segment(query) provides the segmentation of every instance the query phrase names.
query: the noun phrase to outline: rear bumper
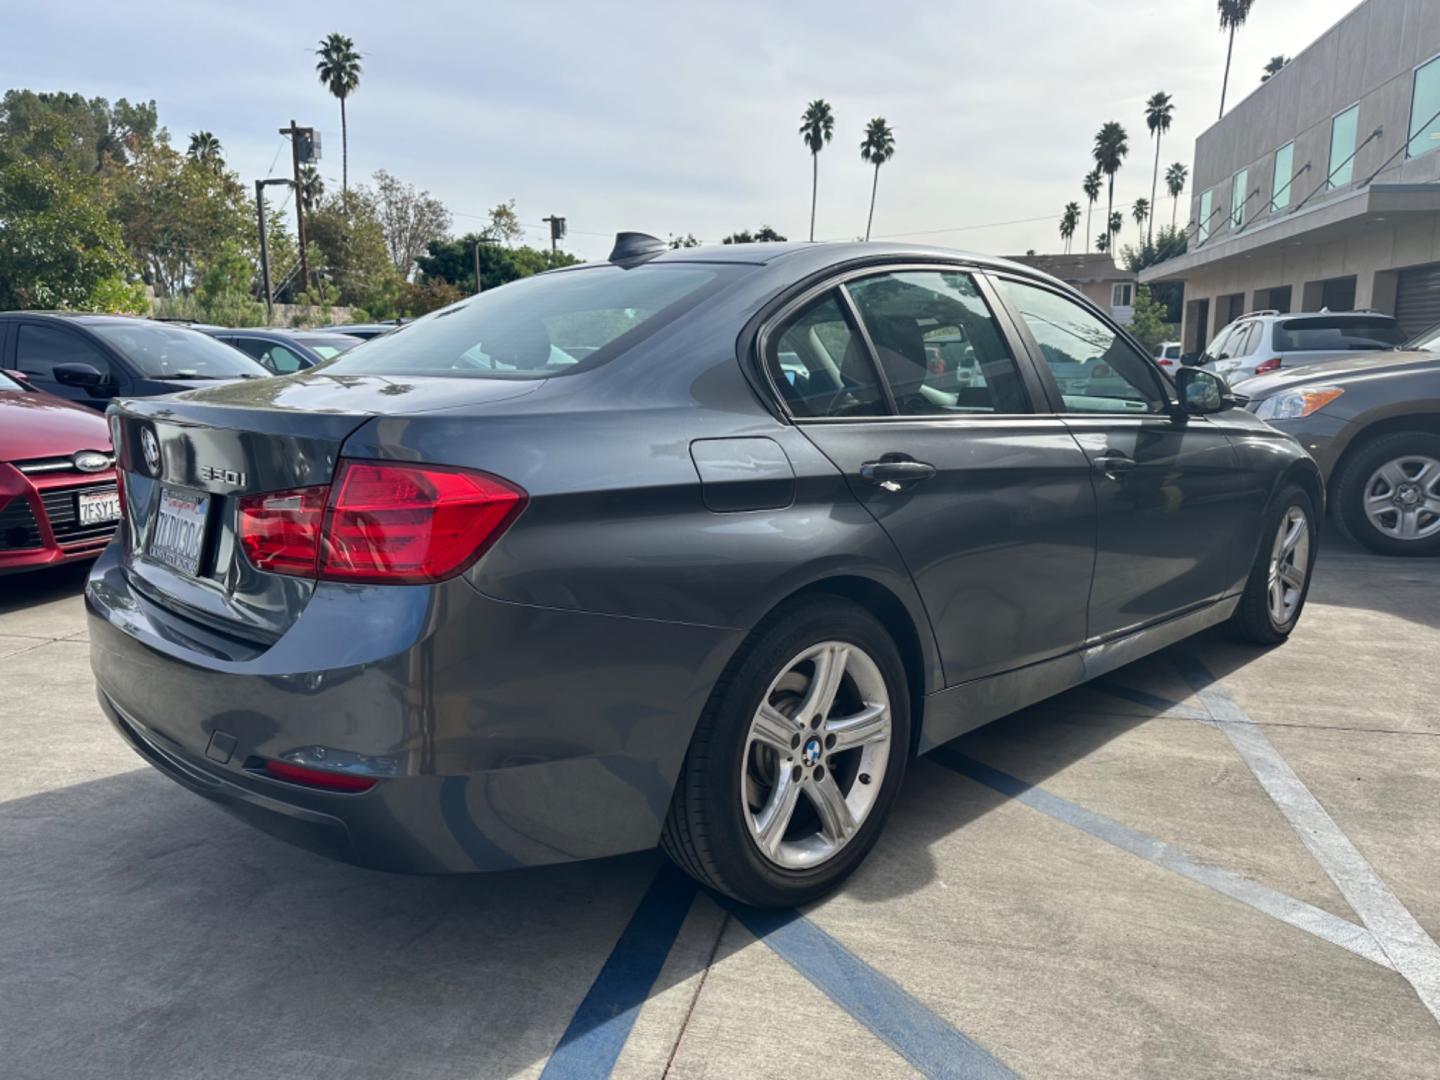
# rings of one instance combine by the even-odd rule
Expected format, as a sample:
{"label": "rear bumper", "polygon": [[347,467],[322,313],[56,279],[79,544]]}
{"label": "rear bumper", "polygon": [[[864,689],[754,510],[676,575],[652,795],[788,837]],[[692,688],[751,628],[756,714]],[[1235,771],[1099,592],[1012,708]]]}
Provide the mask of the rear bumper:
{"label": "rear bumper", "polygon": [[[87,588],[92,658],[101,705],[126,741],[164,774],[273,834],[346,861],[401,872],[469,872],[593,858],[655,845],[691,733],[713,683],[742,636],[741,631],[543,609],[488,599],[461,579],[432,588],[322,585],[287,633],[267,649],[229,648],[209,630],[184,623],[131,589],[114,551],[98,559]],[[257,771],[267,757],[372,776],[376,786],[362,793],[329,792],[274,779]]]}
{"label": "rear bumper", "polygon": [[115,533],[118,522],[82,528],[77,521],[76,492],[83,490],[115,490],[116,483],[113,471],[91,474],[68,473],[51,475],[27,476],[10,465],[0,464],[0,574],[36,569],[93,558],[106,546]]}

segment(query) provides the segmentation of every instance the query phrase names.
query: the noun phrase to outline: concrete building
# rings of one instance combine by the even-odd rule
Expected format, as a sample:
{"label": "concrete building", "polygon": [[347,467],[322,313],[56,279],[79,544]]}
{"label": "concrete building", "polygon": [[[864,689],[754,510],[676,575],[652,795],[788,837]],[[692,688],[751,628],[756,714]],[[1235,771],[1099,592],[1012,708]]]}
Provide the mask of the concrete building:
{"label": "concrete building", "polygon": [[1056,277],[1079,291],[1123,325],[1128,324],[1133,316],[1133,305],[1137,274],[1118,267],[1108,254],[1091,254],[1069,254],[1004,256],[1010,260],[1030,266]]}
{"label": "concrete building", "polygon": [[1440,0],[1367,0],[1199,137],[1195,146],[1188,253],[1140,273],[1141,283],[1183,281],[1185,292],[1183,339],[1187,350],[1199,350],[1233,319],[1251,310],[1307,311],[1369,308],[1395,315],[1411,333],[1440,321]]}

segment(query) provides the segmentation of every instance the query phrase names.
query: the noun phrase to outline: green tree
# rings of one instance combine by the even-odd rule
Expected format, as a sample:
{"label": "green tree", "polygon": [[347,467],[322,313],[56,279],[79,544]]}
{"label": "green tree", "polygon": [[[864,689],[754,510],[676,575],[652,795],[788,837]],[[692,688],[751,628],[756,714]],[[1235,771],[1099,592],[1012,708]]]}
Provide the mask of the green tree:
{"label": "green tree", "polygon": [[1177,162],[1172,164],[1167,171],[1167,190],[1172,199],[1172,229],[1176,224],[1176,217],[1178,210],[1178,201],[1185,188],[1188,177],[1188,168],[1182,163]]}
{"label": "green tree", "polygon": [[1142,284],[1136,288],[1131,321],[1127,328],[1133,337],[1148,350],[1153,350],[1155,346],[1168,339],[1171,327],[1167,324],[1165,307],[1153,298],[1150,289]]}
{"label": "green tree", "polygon": [[1135,201],[1132,208],[1132,216],[1140,230],[1144,233],[1146,224],[1151,216],[1151,206],[1150,201],[1142,197]]}
{"label": "green tree", "polygon": [[39,93],[23,89],[11,89],[0,100],[0,143],[16,154],[35,158],[81,172],[98,172],[105,168],[126,166],[140,150],[169,138],[159,125],[154,101],[133,104],[121,98],[113,106],[104,98],[85,99],[82,95],[67,93]]}
{"label": "green tree", "polygon": [[1060,221],[1059,231],[1067,254],[1070,252],[1071,242],[1079,225],[1080,217],[1080,208],[1078,202],[1071,202],[1066,205]]}
{"label": "green tree", "polygon": [[[1156,92],[1146,103],[1146,118],[1147,126],[1155,141],[1155,157],[1152,178],[1152,194],[1149,201],[1152,209],[1158,196],[1158,184],[1161,138],[1170,128],[1173,116],[1174,106],[1170,95],[1164,92]],[[1153,234],[1153,221],[1151,230]]]}
{"label": "green tree", "polygon": [[[1147,268],[1183,254],[1187,251],[1187,235],[1184,229],[1163,226],[1152,240],[1148,240],[1139,247],[1125,246],[1121,254],[1121,264],[1130,271],[1138,274]],[[1183,285],[1179,283],[1161,283],[1150,286],[1151,296],[1166,309],[1167,322],[1180,323],[1183,305]]]}
{"label": "green tree", "polygon": [[1090,248],[1090,236],[1091,216],[1094,206],[1098,199],[1102,186],[1101,173],[1100,168],[1097,166],[1086,174],[1082,183],[1082,190],[1087,199],[1086,221],[1085,229],[1087,240],[1086,252],[1088,255]]}
{"label": "green tree", "polygon": [[361,55],[355,50],[353,40],[339,33],[330,33],[319,44],[316,54],[318,58],[316,72],[320,82],[339,100],[342,128],[342,194],[348,195],[348,134],[346,103],[349,96],[357,90],[362,72]]}
{"label": "green tree", "polygon": [[683,249],[696,247],[701,245],[701,241],[696,238],[693,233],[688,233],[683,236],[678,236],[674,234],[670,234],[668,241],[668,246],[672,249]]}
{"label": "green tree", "polygon": [[872,193],[865,237],[866,242],[870,239],[880,166],[892,159],[895,151],[894,133],[883,118],[873,118],[868,124],[860,147],[861,159],[874,165],[874,175],[872,181]]}
{"label": "green tree", "polygon": [[378,170],[374,175],[378,215],[395,269],[404,278],[408,278],[418,256],[424,254],[430,241],[444,236],[450,229],[451,215],[444,205],[427,191],[417,191],[413,185],[404,183],[384,170]]}
{"label": "green tree", "polygon": [[834,118],[831,106],[821,98],[809,103],[803,115],[799,133],[812,155],[812,207],[809,240],[814,241],[816,206],[818,194],[818,154],[833,138]]}
{"label": "green tree", "polygon": [[1110,238],[1106,248],[1106,252],[1113,252],[1123,226],[1124,217],[1121,211],[1111,211],[1109,218],[1109,234]]}
{"label": "green tree", "polygon": [[1223,119],[1228,81],[1232,59],[1235,34],[1238,28],[1244,24],[1247,19],[1253,4],[1253,0],[1216,0],[1222,34],[1228,30],[1227,55],[1220,102],[1219,117]]}
{"label": "green tree", "polygon": [[516,211],[516,200],[512,199],[494,206],[489,213],[489,224],[485,231],[486,235],[509,246],[513,246],[523,238],[524,230]]}
{"label": "green tree", "polygon": [[393,313],[401,297],[403,280],[394,267],[375,195],[364,187],[321,201],[306,221],[307,240],[319,257],[311,260],[310,270],[338,291],[337,303],[362,308],[375,317],[383,317]]}
{"label": "green tree", "polygon": [[1265,66],[1260,80],[1262,84],[1267,82],[1291,62],[1291,59],[1282,54],[1272,57]]}
{"label": "green tree", "polygon": [[744,230],[731,234],[721,240],[722,244],[733,244],[775,242],[786,242],[787,238],[768,225],[763,225],[754,232]]}
{"label": "green tree", "polygon": [[303,164],[300,169],[300,181],[299,200],[303,205],[304,212],[309,212],[325,194],[325,187],[323,179],[313,164]]}
{"label": "green tree", "polygon": [[200,131],[191,134],[186,156],[192,161],[204,164],[219,171],[224,168],[223,149],[219,139],[210,131]]}
{"label": "green tree", "polygon": [[22,157],[0,162],[0,308],[69,308],[87,310],[101,305],[96,301],[126,283],[130,264],[118,226],[106,216],[93,176],[56,167],[53,163]]}
{"label": "green tree", "polygon": [[551,269],[578,264],[580,260],[569,253],[525,246],[505,247],[494,242],[492,237],[483,232],[468,234],[459,238],[434,240],[428,246],[427,253],[416,260],[424,282],[444,281],[456,286],[465,294],[476,293],[474,270],[478,250],[482,287],[488,289]]}
{"label": "green tree", "polygon": [[[1114,179],[1128,152],[1128,134],[1118,122],[1112,121],[1104,124],[1096,136],[1092,153],[1097,167],[1108,179],[1108,193],[1106,221],[1110,223],[1109,232],[1114,233],[1118,231],[1114,225]],[[1113,246],[1113,242],[1107,246],[1107,251]]]}

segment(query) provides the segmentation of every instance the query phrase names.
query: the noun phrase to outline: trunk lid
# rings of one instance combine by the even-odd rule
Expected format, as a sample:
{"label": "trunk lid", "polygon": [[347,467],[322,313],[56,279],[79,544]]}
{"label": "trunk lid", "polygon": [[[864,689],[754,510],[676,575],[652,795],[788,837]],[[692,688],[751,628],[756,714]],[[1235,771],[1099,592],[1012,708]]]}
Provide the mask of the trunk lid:
{"label": "trunk lid", "polygon": [[[541,384],[467,379],[334,376],[309,372],[287,377],[231,383],[166,398],[123,400],[110,407],[110,423],[126,493],[122,560],[128,580],[143,598],[206,628],[252,644],[267,645],[282,635],[302,612],[316,587],[312,579],[258,571],[241,552],[236,531],[238,502],[245,495],[330,484],[347,437],[376,415],[394,415],[501,400],[531,392]],[[175,559],[179,549],[194,553],[192,558]],[[176,544],[177,527],[187,534]]]}

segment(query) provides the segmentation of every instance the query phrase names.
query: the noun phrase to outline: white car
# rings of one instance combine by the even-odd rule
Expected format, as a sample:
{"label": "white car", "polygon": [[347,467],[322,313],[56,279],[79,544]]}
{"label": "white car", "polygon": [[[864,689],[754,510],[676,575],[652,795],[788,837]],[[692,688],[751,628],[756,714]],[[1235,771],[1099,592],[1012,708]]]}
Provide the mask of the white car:
{"label": "white car", "polygon": [[1166,341],[1155,346],[1152,356],[1158,365],[1168,374],[1174,376],[1181,366],[1181,357],[1183,353],[1183,344],[1178,341]]}
{"label": "white car", "polygon": [[1406,337],[1397,321],[1389,315],[1373,312],[1281,314],[1271,310],[1246,314],[1221,330],[1200,358],[1200,366],[1224,377],[1232,385],[1253,376],[1364,352],[1389,351],[1401,347]]}

